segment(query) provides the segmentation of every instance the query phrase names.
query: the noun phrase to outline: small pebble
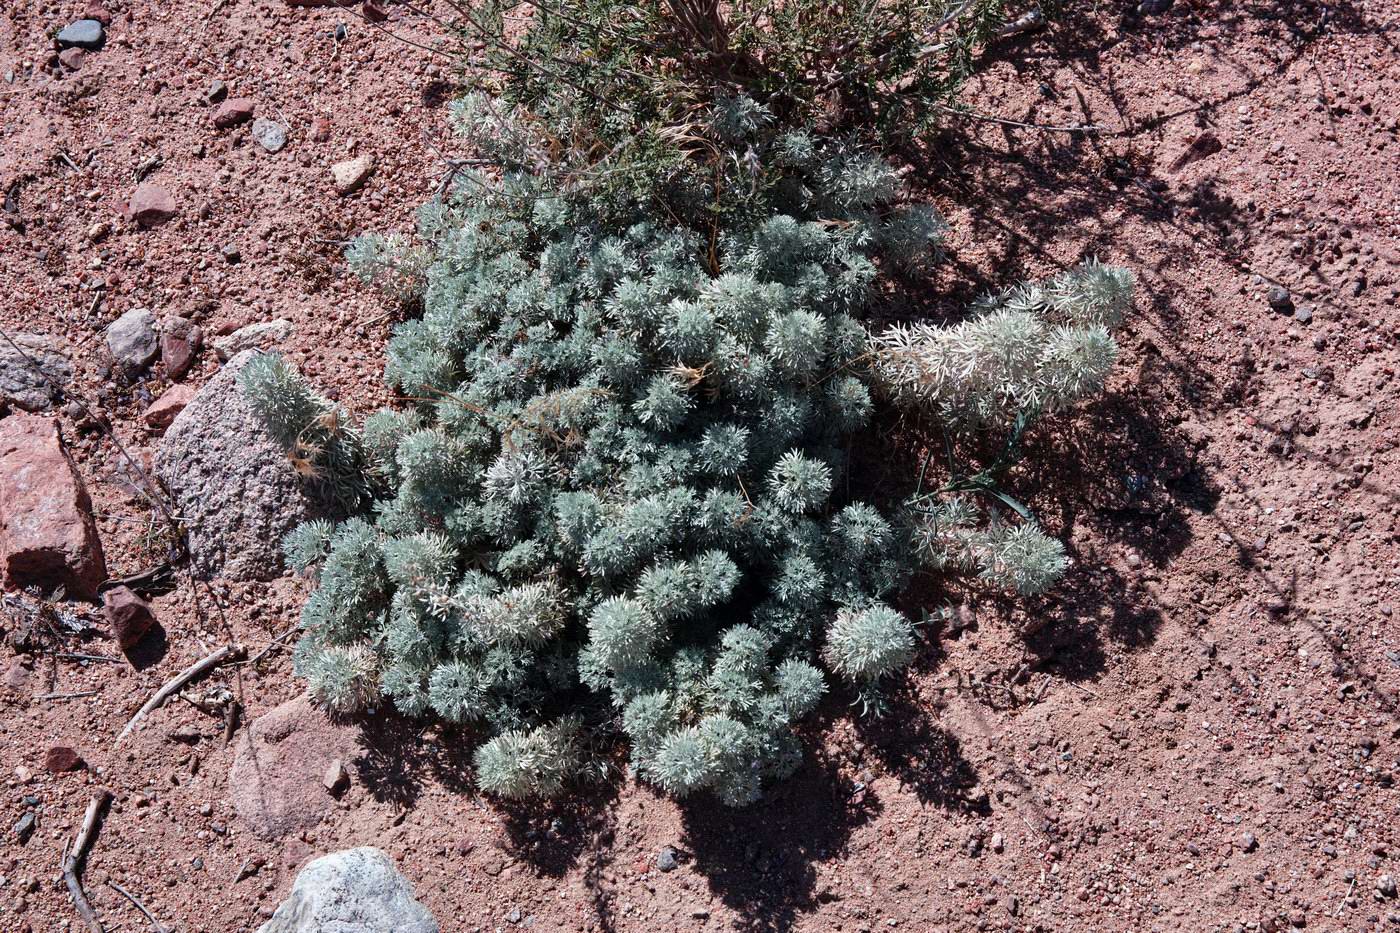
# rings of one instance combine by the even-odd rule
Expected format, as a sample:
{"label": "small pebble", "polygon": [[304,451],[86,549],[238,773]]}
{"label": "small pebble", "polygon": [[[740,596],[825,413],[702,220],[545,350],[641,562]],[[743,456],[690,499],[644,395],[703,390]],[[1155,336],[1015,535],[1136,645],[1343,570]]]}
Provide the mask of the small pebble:
{"label": "small pebble", "polygon": [[80,19],[63,28],[57,35],[56,39],[60,48],[77,48],[93,51],[100,49],[105,41],[105,31],[102,23],[95,19]]}
{"label": "small pebble", "polygon": [[660,850],[656,860],[656,865],[659,870],[663,872],[670,872],[679,867],[677,856],[677,852],[672,846],[666,846]]}
{"label": "small pebble", "polygon": [[36,815],[32,812],[25,812],[13,826],[13,833],[21,844],[25,843],[33,833],[36,823]]}
{"label": "small pebble", "polygon": [[252,123],[251,134],[263,149],[270,153],[276,153],[285,147],[287,140],[285,127],[275,121],[265,118],[259,118]]}

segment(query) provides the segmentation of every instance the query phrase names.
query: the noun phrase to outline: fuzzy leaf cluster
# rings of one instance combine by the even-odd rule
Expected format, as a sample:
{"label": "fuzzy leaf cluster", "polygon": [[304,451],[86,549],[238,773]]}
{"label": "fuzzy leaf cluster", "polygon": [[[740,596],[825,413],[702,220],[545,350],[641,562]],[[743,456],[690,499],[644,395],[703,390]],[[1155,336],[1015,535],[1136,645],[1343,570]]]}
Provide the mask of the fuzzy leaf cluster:
{"label": "fuzzy leaf cluster", "polygon": [[942,422],[965,430],[1008,426],[1018,419],[1060,412],[1079,399],[1101,391],[1119,351],[1111,331],[1119,325],[1132,298],[1133,280],[1129,271],[1092,260],[1046,282],[1023,285],[980,300],[963,321],[947,326],[925,322],[891,327],[874,341],[876,382],[884,392],[904,404],[931,412]]}

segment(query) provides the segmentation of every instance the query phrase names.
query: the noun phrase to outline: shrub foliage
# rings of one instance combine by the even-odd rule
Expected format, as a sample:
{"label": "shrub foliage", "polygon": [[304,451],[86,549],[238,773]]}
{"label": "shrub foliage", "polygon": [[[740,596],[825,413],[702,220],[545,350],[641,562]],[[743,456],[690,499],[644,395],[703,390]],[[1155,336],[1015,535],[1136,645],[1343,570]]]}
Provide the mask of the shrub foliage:
{"label": "shrub foliage", "polygon": [[[730,805],[748,804],[801,761],[794,728],[835,682],[871,706],[882,680],[914,656],[917,631],[895,599],[918,570],[970,570],[1021,595],[1042,592],[1066,569],[1064,549],[992,486],[957,479],[898,503],[853,497],[848,451],[882,406],[908,406],[952,432],[1014,431],[1101,388],[1116,351],[1110,334],[1131,298],[1126,273],[1096,264],[985,300],[956,326],[913,325],[873,335],[864,324],[883,269],[919,270],[935,256],[946,226],[931,206],[909,203],[897,171],[855,136],[822,132],[798,88],[756,78],[756,63],[781,62],[784,45],[731,29],[732,68],[763,93],[720,90],[686,104],[686,149],[725,183],[724,208],[705,216],[657,209],[672,198],[601,193],[556,146],[564,120],[605,121],[562,79],[550,93],[519,72],[513,98],[471,94],[456,104],[456,122],[492,169],[463,172],[449,194],[423,208],[415,245],[368,237],[350,249],[351,266],[370,279],[411,272],[423,314],[398,326],[387,350],[386,381],[404,400],[353,427],[273,355],[251,362],[241,379],[256,412],[350,514],[340,522],[312,521],[287,538],[288,562],[315,578],[294,663],[317,700],[346,713],[391,703],[405,714],[473,725],[487,736],[474,755],[482,788],[511,799],[552,793],[593,764],[600,737],[624,735],[634,773],[679,797],[708,790]],[[578,24],[554,15],[522,44],[577,41]],[[649,23],[622,19],[616,48],[642,48]],[[579,20],[600,30],[617,3],[584,3]],[[691,193],[705,188],[673,165],[651,187],[681,178]],[[604,53],[624,84],[632,66]],[[912,6],[873,5],[880,17]],[[667,122],[657,138],[679,139]]]}

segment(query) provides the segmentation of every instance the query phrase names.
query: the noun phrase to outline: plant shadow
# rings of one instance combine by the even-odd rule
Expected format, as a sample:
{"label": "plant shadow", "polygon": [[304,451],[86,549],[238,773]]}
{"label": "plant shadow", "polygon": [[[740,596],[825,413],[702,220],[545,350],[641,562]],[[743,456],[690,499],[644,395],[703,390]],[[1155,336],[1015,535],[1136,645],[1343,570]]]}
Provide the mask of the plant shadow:
{"label": "plant shadow", "polygon": [[748,931],[791,930],[799,917],[832,897],[819,883],[818,865],[846,856],[853,831],[876,817],[882,809],[879,799],[859,783],[841,774],[840,761],[819,751],[810,754],[796,775],[765,790],[765,799],[749,807],[731,810],[710,796],[683,803],[683,849],[714,895],[737,914],[736,929]]}
{"label": "plant shadow", "polygon": [[474,745],[460,730],[429,726],[386,710],[376,714],[367,714],[354,718],[360,733],[358,739],[359,752],[353,763],[358,778],[375,800],[404,810],[415,804],[428,784],[438,784],[454,794],[472,795],[470,750]]}

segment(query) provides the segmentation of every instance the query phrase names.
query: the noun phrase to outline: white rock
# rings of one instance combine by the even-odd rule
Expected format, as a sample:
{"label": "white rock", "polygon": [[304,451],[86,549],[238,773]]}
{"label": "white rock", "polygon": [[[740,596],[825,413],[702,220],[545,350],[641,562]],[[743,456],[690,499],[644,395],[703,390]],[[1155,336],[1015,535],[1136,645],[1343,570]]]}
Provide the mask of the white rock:
{"label": "white rock", "polygon": [[285,128],[275,121],[265,118],[257,118],[253,123],[251,130],[251,135],[268,153],[277,153],[285,146],[287,141]]}
{"label": "white rock", "polygon": [[225,362],[242,352],[251,349],[265,350],[287,339],[293,331],[293,325],[286,319],[275,320],[247,325],[228,335],[214,339],[211,344],[221,362]]}
{"label": "white rock", "polygon": [[298,875],[288,896],[258,933],[429,933],[439,933],[439,926],[430,913],[414,899],[412,888],[384,852],[371,846],[332,853],[312,861]]}
{"label": "white rock", "polygon": [[362,187],[374,170],[375,164],[372,155],[366,154],[355,159],[338,163],[332,166],[331,171],[336,192],[342,196],[350,194]]}

